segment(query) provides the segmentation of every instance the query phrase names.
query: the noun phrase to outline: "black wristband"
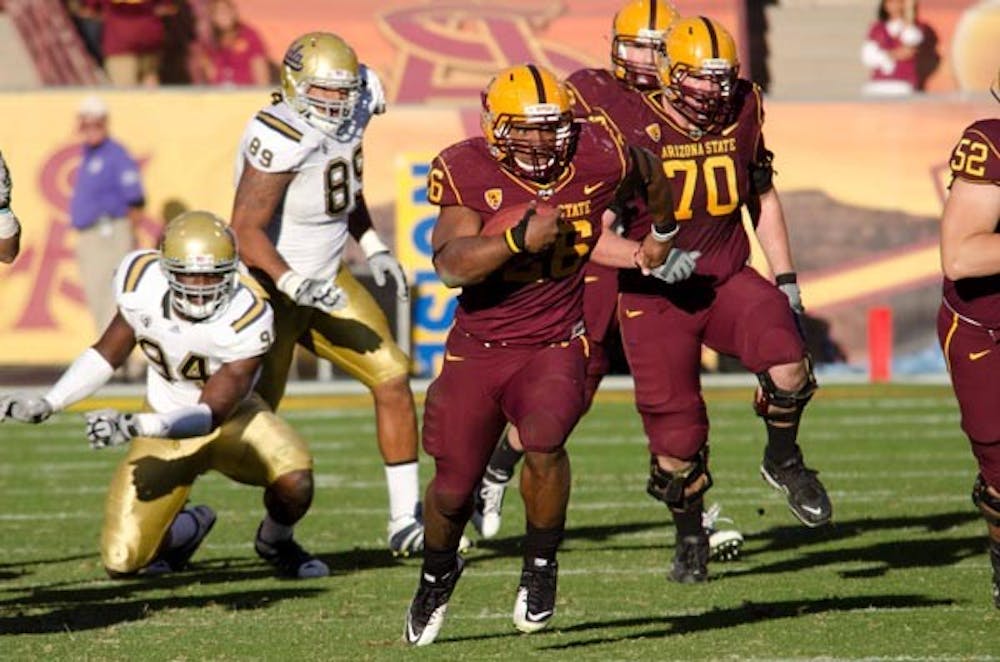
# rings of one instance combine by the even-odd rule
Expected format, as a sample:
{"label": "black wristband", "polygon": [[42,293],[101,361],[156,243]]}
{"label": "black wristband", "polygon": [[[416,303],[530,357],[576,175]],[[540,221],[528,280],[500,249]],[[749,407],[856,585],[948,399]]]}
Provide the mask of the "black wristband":
{"label": "black wristband", "polygon": [[789,284],[793,284],[797,283],[797,276],[795,272],[787,272],[775,276],[775,284],[778,286]]}
{"label": "black wristband", "polygon": [[525,211],[525,213],[521,220],[514,226],[505,231],[505,238],[509,248],[513,254],[524,252],[525,248],[525,240],[528,223],[531,217],[536,213],[533,206]]}

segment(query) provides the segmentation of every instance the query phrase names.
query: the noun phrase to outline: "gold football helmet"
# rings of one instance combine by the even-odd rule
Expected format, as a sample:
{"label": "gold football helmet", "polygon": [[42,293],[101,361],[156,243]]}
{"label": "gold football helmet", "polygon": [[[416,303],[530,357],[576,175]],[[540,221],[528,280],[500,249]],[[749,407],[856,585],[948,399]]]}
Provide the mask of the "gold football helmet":
{"label": "gold football helmet", "polygon": [[640,89],[656,89],[659,85],[659,62],[664,50],[664,37],[669,27],[679,15],[672,5],[662,0],[632,0],[616,13],[613,23],[613,35],[611,55],[615,76]]}
{"label": "gold football helmet", "polygon": [[281,87],[283,99],[312,125],[323,132],[332,133],[349,121],[359,100],[361,86],[360,69],[357,57],[353,49],[339,36],[324,32],[313,32],[301,36],[292,42],[284,56],[281,72]]}
{"label": "gold football helmet", "polygon": [[739,65],[735,42],[729,32],[715,20],[700,16],[676,20],[668,32],[665,41],[666,57],[662,62],[660,76],[665,96],[675,109],[696,126],[705,131],[713,131],[731,123],[733,95],[737,80]]}
{"label": "gold football helmet", "polygon": [[539,183],[553,182],[568,164],[575,146],[578,133],[570,106],[570,98],[566,88],[553,73],[532,63],[503,69],[492,79],[482,94],[482,106],[481,125],[492,155],[514,174]]}
{"label": "gold football helmet", "polygon": [[192,320],[204,320],[225,309],[235,291],[238,278],[237,271],[238,262],[235,236],[228,226],[214,214],[204,211],[190,211],[177,216],[166,225],[160,244],[160,264],[170,286],[172,305],[177,312]]}

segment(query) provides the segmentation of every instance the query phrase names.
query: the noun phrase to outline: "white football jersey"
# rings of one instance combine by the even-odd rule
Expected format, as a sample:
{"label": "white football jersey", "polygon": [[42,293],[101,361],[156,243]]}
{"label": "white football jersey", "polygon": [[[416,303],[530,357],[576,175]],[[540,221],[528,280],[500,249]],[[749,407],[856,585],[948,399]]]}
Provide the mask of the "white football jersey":
{"label": "white football jersey", "polygon": [[245,162],[264,173],[296,172],[267,230],[268,234],[279,253],[294,271],[308,278],[332,278],[338,273],[343,249],[348,237],[347,215],[355,208],[355,196],[361,192],[363,165],[362,142],[364,131],[373,115],[385,112],[385,98],[381,82],[372,70],[362,65],[359,73],[363,81],[358,102],[351,119],[334,134],[327,134],[315,128],[283,101],[265,107],[249,122],[242,137],[237,158],[235,180],[238,184]]}
{"label": "white football jersey", "polygon": [[181,318],[171,306],[169,284],[160,266],[158,251],[142,250],[128,254],[117,269],[114,279],[114,290],[119,311],[133,329],[138,344],[149,364],[147,371],[147,399],[154,411],[162,413],[199,403],[203,383],[225,363],[260,356],[267,352],[273,341],[273,313],[269,304],[241,283],[227,306],[207,320],[194,322]]}

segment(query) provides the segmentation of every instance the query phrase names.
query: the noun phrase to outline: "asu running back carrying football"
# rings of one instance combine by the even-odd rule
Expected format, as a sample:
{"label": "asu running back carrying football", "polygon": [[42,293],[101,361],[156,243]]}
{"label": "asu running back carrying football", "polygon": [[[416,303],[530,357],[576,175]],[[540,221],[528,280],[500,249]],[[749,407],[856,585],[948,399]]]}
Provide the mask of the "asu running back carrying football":
{"label": "asu running back carrying football", "polygon": [[[583,324],[583,266],[591,257],[617,267],[650,269],[663,263],[677,229],[665,179],[654,155],[625,145],[606,124],[574,121],[566,88],[551,72],[530,63],[501,70],[483,91],[482,136],[451,145],[433,159],[428,177],[428,201],[441,208],[432,236],[435,268],[445,285],[462,288],[455,323],[447,341],[443,371],[428,389],[423,432],[424,449],[435,459],[435,476],[428,486],[425,501],[425,550],[419,585],[406,616],[405,637],[413,645],[428,645],[438,636],[451,594],[464,568],[457,552],[462,531],[473,509],[473,493],[496,441],[507,422],[520,430],[526,456],[521,485],[527,520],[522,571],[513,611],[514,625],[524,633],[546,628],[554,614],[558,565],[555,556],[563,535],[570,474],[564,443],[583,411],[587,344]],[[629,198],[646,190],[654,226],[641,244],[604,231],[605,211],[618,197]],[[502,209],[527,205],[523,218],[502,234],[482,233],[484,222]]]}
{"label": "asu running back carrying football", "polygon": [[349,235],[359,242],[378,286],[393,278],[399,298],[409,296],[403,270],[373,228],[363,194],[363,134],[371,118],[385,111],[385,97],[377,74],[359,62],[352,48],[335,34],[316,32],[301,36],[288,47],[281,68],[281,94],[247,123],[236,162],[237,182],[232,224],[239,240],[241,257],[261,284],[275,311],[275,343],[265,358],[258,390],[271,406],[277,408],[284,393],[295,346],[299,345],[362,381],[374,395],[378,442],[384,462],[389,494],[388,544],[393,553],[405,555],[422,550],[423,528],[419,518],[416,414],[408,377],[410,361],[395,342],[379,305],[340,262]]}
{"label": "asu running back carrying football", "polygon": [[136,251],[124,257],[113,282],[119,310],[95,345],[80,355],[44,397],[17,395],[0,398],[0,417],[35,424],[96,392],[138,345],[148,362],[146,400],[150,411],[130,415],[107,409],[87,414],[87,436],[95,449],[132,442],[116,471],[106,501],[100,556],[110,577],[178,571],[184,567],[216,521],[215,513],[206,506],[184,507],[194,480],[212,468],[241,483],[262,486],[267,513],[258,530],[254,549],[284,576],[304,578],[328,575],[328,566],[304,551],[292,537],[292,527],[307,511],[313,495],[312,460],[303,440],[252,391],[264,355],[274,341],[271,308],[238,278],[236,243],[227,225],[208,212],[194,211],[179,215],[166,226],[159,251]]}

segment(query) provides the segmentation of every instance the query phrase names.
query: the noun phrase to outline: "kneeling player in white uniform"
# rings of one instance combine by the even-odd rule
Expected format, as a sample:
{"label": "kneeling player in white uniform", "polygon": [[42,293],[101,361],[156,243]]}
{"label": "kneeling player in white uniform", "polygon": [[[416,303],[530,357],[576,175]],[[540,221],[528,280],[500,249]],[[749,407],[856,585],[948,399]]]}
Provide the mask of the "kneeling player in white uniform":
{"label": "kneeling player in white uniform", "polygon": [[267,514],[257,532],[255,551],[286,576],[303,578],[329,575],[329,568],[294,542],[292,526],[308,511],[313,493],[312,459],[305,442],[252,391],[264,355],[273,342],[273,314],[268,304],[240,281],[234,236],[225,224],[209,212],[193,211],[174,218],[166,227],[159,251],[135,251],[124,258],[113,279],[119,311],[95,345],[80,355],[44,397],[10,396],[0,399],[0,416],[34,424],[98,391],[138,344],[148,361],[146,397],[149,411],[130,415],[107,409],[87,414],[87,435],[94,449],[132,442],[116,471],[106,501],[101,550],[103,565],[113,578],[181,570],[215,523],[216,515],[208,506],[185,507],[193,481],[212,468],[239,482],[263,487]]}
{"label": "kneeling player in white uniform", "polygon": [[415,408],[409,384],[409,360],[394,341],[385,317],[366,289],[340,263],[348,234],[354,237],[366,255],[377,285],[393,278],[399,298],[407,298],[407,285],[401,266],[375,232],[362,193],[362,139],[370,118],[385,111],[385,97],[377,75],[359,62],[353,50],[339,36],[316,31],[299,37],[287,48],[282,67],[282,92],[250,120],[241,139],[232,226],[238,237],[241,257],[265,290],[275,313],[276,342],[265,358],[258,391],[275,410],[282,399],[296,343],[366,384],[375,401],[378,440],[389,490],[389,546],[394,553],[405,555],[423,550],[423,531],[418,505],[417,434]]}

